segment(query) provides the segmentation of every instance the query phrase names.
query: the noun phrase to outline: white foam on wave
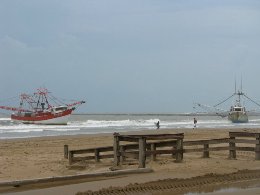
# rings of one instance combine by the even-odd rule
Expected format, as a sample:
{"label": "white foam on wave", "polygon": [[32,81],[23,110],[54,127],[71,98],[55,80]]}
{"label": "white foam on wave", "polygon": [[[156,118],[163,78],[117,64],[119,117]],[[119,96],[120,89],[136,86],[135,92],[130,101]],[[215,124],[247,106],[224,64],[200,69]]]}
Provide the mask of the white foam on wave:
{"label": "white foam on wave", "polygon": [[0,118],[0,121],[11,121],[11,118]]}
{"label": "white foam on wave", "polygon": [[[81,123],[81,127],[93,128],[97,128],[114,127],[145,127],[154,126],[154,122],[158,121],[159,119],[138,120],[132,120],[126,119],[128,120],[88,120],[85,122]],[[74,123],[73,124],[74,126]]]}
{"label": "white foam on wave", "polygon": [[25,124],[14,124],[16,125],[4,126],[0,126],[0,133],[16,133],[14,132],[21,133],[35,132],[50,131],[73,131],[80,130],[80,126],[74,126],[64,125],[60,126],[52,125],[43,125]]}
{"label": "white foam on wave", "polygon": [[49,129],[43,129],[43,131],[55,131],[59,132],[70,131],[78,131],[81,129],[79,128],[51,128]]}
{"label": "white foam on wave", "polygon": [[[83,116],[80,121],[73,120],[68,123],[68,125],[27,125],[11,121],[9,118],[0,118],[0,139],[7,138],[5,139],[18,137],[25,137],[66,135],[86,134],[107,133],[111,133],[115,131],[122,132],[128,132],[128,131],[156,129],[155,122],[160,121],[160,129],[185,128],[193,128],[193,119],[185,117],[167,116],[159,116],[159,118],[148,116],[132,116],[128,118],[109,116],[96,117],[88,118]],[[202,128],[209,128],[228,127],[226,128],[233,127],[260,127],[260,119],[249,120],[249,123],[241,124],[236,124],[232,123],[225,118],[225,119],[213,117],[212,118],[206,117],[202,117],[198,119],[197,127]]]}

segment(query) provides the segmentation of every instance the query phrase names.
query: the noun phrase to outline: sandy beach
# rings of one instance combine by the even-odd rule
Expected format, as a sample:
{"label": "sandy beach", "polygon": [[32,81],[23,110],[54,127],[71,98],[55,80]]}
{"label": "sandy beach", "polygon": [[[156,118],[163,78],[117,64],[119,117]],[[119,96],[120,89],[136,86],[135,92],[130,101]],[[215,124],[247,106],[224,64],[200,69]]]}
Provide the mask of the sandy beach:
{"label": "sandy beach", "polygon": [[[64,158],[63,148],[65,144],[69,146],[69,149],[82,149],[105,146],[112,146],[113,142],[113,138],[112,134],[102,134],[98,135],[86,135],[68,136],[46,137],[22,139],[0,140],[0,161],[1,165],[0,172],[0,182],[29,179],[51,177],[102,172],[107,171],[113,166],[113,159],[103,159],[98,163],[91,161],[79,164],[79,166],[69,166],[68,160]],[[80,191],[83,192],[89,190],[96,191],[106,187],[117,186],[125,186],[131,183],[142,183],[167,179],[187,179],[192,177],[203,176],[207,174],[230,174],[238,171],[249,170],[260,170],[260,162],[255,160],[255,152],[237,151],[237,160],[228,160],[228,151],[217,151],[210,153],[210,158],[202,158],[202,153],[194,153],[184,154],[184,158],[182,163],[175,163],[173,158],[169,156],[161,156],[155,161],[151,161],[147,160],[147,168],[151,168],[155,171],[151,173],[125,176],[118,178],[106,178],[101,181],[89,181],[81,188],[79,184],[86,181],[73,182],[74,187],[69,186],[74,190],[67,190],[68,193],[73,194]],[[138,134],[179,133],[184,133],[185,137],[184,140],[198,140],[207,139],[228,138],[228,132],[232,131],[255,132],[260,133],[258,129],[247,129],[179,129],[155,130],[132,132],[127,134]],[[138,167],[137,162],[123,165],[121,169],[133,169]],[[258,179],[243,187],[248,188],[250,185],[255,186],[259,181]],[[0,192],[4,193],[8,191],[2,189]],[[243,182],[236,187],[243,186]],[[14,191],[23,191],[23,188]],[[207,191],[205,186],[205,193]]]}

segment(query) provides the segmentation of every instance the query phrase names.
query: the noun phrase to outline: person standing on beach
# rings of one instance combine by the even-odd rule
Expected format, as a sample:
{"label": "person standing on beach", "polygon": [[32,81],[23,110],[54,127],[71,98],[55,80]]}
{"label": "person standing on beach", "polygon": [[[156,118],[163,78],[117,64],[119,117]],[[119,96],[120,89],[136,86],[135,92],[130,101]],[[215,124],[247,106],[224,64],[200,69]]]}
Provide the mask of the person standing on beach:
{"label": "person standing on beach", "polygon": [[160,128],[160,124],[159,120],[156,124],[157,129],[159,129]]}
{"label": "person standing on beach", "polygon": [[194,128],[192,129],[196,128],[197,120],[198,119],[194,118]]}

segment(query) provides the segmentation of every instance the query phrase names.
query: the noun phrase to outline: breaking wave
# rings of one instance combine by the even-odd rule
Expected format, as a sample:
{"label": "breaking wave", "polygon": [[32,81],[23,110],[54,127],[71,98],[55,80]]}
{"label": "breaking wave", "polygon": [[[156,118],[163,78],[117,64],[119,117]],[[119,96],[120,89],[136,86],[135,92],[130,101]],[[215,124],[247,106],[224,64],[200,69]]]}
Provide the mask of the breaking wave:
{"label": "breaking wave", "polygon": [[[10,118],[0,118],[0,139],[21,138],[31,137],[52,136],[65,135],[88,134],[106,133],[121,132],[144,130],[152,130],[156,129],[155,122],[160,121],[160,129],[187,128],[193,128],[193,116],[187,117],[188,116],[164,115],[149,115],[131,115],[133,116],[125,115],[88,115],[72,116],[70,122],[66,125],[27,125],[23,124],[10,120]],[[222,127],[226,128],[237,127],[260,127],[260,119],[256,118],[251,118],[249,123],[239,124],[234,124],[229,121],[225,118],[213,117],[208,116],[206,117],[199,117],[198,120],[197,127],[204,128],[218,128]]]}

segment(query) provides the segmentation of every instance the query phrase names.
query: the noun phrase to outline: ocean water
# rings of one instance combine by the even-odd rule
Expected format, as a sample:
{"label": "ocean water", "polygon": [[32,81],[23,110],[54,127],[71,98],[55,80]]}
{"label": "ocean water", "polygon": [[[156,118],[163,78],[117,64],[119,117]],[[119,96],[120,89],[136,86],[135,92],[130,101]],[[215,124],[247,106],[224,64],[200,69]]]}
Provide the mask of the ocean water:
{"label": "ocean water", "polygon": [[156,129],[155,123],[160,120],[160,129],[193,128],[193,118],[196,117],[198,121],[197,127],[202,128],[244,128],[253,127],[255,128],[260,127],[260,116],[249,116],[249,123],[237,124],[232,123],[225,118],[222,118],[218,116],[207,116],[203,115],[201,116],[190,114],[191,115],[179,114],[79,114],[75,115],[71,115],[68,125],[28,125],[13,121],[6,115],[0,115],[0,139],[24,138],[33,137],[51,136],[66,135],[89,134],[123,132],[131,131],[152,130]]}

